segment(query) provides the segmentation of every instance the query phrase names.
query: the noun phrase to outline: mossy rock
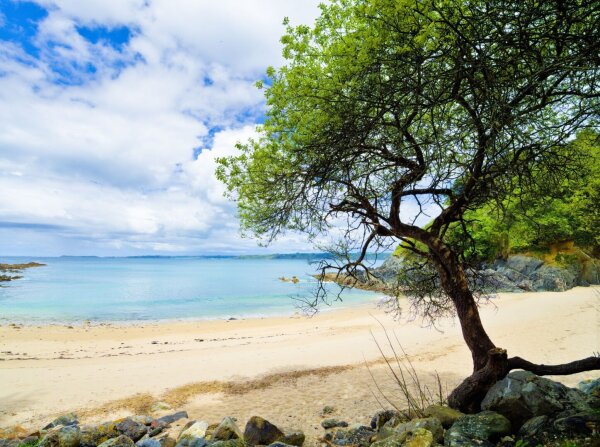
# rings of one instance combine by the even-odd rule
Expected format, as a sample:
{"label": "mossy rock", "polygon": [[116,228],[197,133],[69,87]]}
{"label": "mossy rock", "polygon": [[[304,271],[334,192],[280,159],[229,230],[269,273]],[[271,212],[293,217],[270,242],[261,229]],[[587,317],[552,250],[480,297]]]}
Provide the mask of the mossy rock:
{"label": "mossy rock", "polygon": [[458,419],[464,415],[464,414],[459,411],[443,405],[431,405],[424,410],[424,414],[429,417],[433,417],[440,421],[442,426],[447,429],[451,427]]}

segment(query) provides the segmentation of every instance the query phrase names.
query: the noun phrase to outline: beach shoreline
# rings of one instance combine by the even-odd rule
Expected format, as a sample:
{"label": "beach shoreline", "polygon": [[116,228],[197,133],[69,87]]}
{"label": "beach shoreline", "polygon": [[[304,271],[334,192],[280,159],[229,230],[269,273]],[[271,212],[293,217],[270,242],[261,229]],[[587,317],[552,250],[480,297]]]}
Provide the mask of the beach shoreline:
{"label": "beach shoreline", "polygon": [[[371,333],[381,342],[385,336],[380,325],[395,332],[418,372],[430,378],[436,370],[449,390],[471,371],[470,354],[463,342],[458,324],[452,320],[441,321],[437,328],[423,327],[420,321],[396,321],[372,302],[320,313],[311,318],[296,315],[234,320],[207,320],[143,323],[123,326],[108,324],[72,326],[24,326],[5,324],[0,326],[0,427],[18,424],[32,428],[62,413],[76,410],[85,422],[134,413],[166,399],[173,409],[186,409],[191,417],[215,422],[228,415],[244,419],[256,414],[304,429],[318,425],[320,409],[325,405],[337,406],[340,416],[351,422],[367,422],[360,419],[380,408],[373,396],[371,372],[380,378],[382,389],[395,392]],[[519,355],[541,363],[560,363],[588,356],[600,350],[600,288],[596,286],[560,292],[501,294],[481,310],[483,323],[496,344],[507,349],[510,355]],[[599,374],[592,372],[557,378],[570,386]]]}

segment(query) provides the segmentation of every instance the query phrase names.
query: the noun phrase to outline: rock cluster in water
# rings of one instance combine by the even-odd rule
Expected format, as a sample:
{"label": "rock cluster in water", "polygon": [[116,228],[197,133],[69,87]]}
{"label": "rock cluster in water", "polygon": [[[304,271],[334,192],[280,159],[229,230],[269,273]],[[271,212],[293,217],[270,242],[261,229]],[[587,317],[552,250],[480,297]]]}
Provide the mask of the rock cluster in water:
{"label": "rock cluster in water", "polygon": [[[521,370],[510,374],[491,388],[484,399],[481,413],[467,415],[442,405],[432,405],[424,409],[420,418],[408,418],[405,413],[392,410],[378,411],[367,425],[350,425],[346,422],[332,417],[335,407],[326,406],[321,413],[324,434],[320,439],[321,447],[433,447],[437,446],[470,447],[600,446],[600,379],[582,382],[577,390]],[[234,418],[225,417],[218,425],[192,419],[182,426],[188,414],[184,411],[156,418],[145,416],[134,416],[94,425],[80,425],[75,414],[61,416],[37,432],[27,436],[0,439],[0,447],[238,447],[259,446],[282,447],[303,447],[305,436],[301,430],[285,432],[274,424],[258,416],[250,418],[242,431]]]}

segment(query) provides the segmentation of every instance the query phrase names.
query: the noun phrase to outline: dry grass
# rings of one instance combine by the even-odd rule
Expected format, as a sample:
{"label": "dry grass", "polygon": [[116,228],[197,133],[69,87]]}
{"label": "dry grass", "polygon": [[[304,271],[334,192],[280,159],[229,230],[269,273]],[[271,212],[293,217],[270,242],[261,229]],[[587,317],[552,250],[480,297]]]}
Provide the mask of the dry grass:
{"label": "dry grass", "polygon": [[120,410],[127,410],[134,414],[148,414],[152,406],[156,401],[155,397],[148,393],[136,394],[125,398],[112,401],[101,406],[90,409],[81,410],[76,413],[83,418],[108,413],[114,413]]}

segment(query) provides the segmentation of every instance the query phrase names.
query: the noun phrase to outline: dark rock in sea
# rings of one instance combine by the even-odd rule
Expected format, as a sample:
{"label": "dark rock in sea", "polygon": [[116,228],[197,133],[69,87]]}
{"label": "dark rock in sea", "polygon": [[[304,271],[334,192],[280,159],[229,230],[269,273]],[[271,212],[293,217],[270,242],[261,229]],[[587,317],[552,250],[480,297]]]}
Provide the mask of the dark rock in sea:
{"label": "dark rock in sea", "polygon": [[444,446],[457,447],[468,445],[484,445],[498,441],[503,436],[511,433],[511,424],[509,420],[501,414],[491,411],[485,411],[475,414],[461,416],[446,432]]}
{"label": "dark rock in sea", "polygon": [[326,419],[321,422],[321,426],[325,429],[330,429],[338,427],[348,427],[349,424],[347,422],[333,418],[329,418],[327,419]]}
{"label": "dark rock in sea", "polygon": [[244,432],[244,439],[247,444],[254,445],[267,445],[280,440],[284,437],[284,433],[276,426],[268,421],[258,416],[252,416],[246,425]]}
{"label": "dark rock in sea", "polygon": [[561,417],[579,413],[587,413],[591,411],[586,394],[578,390],[567,387],[563,384],[546,379],[525,371],[514,371],[498,382],[489,390],[481,404],[482,409],[495,411],[507,417],[512,423],[514,429],[519,429],[524,422],[534,417],[543,415]]}
{"label": "dark rock in sea", "polygon": [[134,447],[135,445],[132,439],[124,435],[119,436],[108,440],[102,443],[97,447]]}
{"label": "dark rock in sea", "polygon": [[211,439],[217,440],[243,439],[243,434],[235,422],[231,417],[225,417],[220,424],[216,427],[212,433]]}
{"label": "dark rock in sea", "polygon": [[148,429],[144,424],[135,421],[130,418],[127,418],[120,422],[115,425],[115,429],[121,434],[127,436],[133,440],[134,442],[139,440],[141,438],[147,433]]}

